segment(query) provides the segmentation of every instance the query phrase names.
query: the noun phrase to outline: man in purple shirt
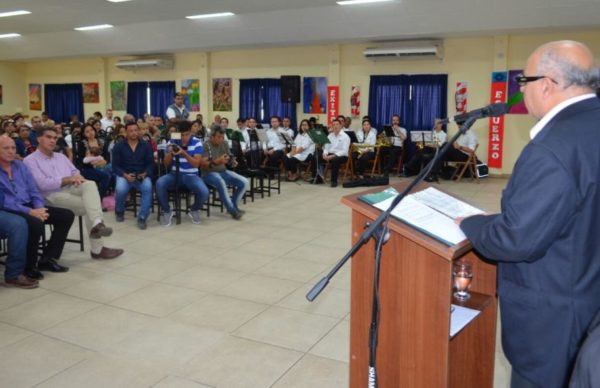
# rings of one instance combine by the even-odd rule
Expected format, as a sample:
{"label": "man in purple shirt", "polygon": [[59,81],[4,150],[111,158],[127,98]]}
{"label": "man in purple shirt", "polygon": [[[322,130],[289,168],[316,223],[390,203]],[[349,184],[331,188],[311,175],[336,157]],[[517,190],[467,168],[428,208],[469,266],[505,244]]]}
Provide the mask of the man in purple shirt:
{"label": "man in purple shirt", "polygon": [[49,205],[70,209],[77,215],[83,215],[89,232],[91,247],[91,258],[96,259],[114,259],[123,253],[123,249],[114,249],[103,246],[102,237],[109,237],[112,233],[112,229],[104,225],[101,203],[96,184],[83,178],[75,167],[65,155],[54,152],[57,139],[56,131],[52,128],[42,128],[37,132],[38,148],[35,152],[27,157],[24,162],[29,169],[37,186]]}
{"label": "man in purple shirt", "polygon": [[26,220],[29,233],[27,251],[27,259],[24,274],[29,278],[38,280],[44,277],[38,269],[38,254],[39,242],[45,230],[45,224],[53,225],[53,229],[51,237],[44,247],[41,259],[39,261],[39,269],[56,272],[66,272],[68,268],[60,265],[55,261],[60,258],[70,228],[74,219],[74,214],[70,210],[50,207],[45,207],[44,200],[39,192],[27,167],[20,161],[16,159],[16,146],[13,140],[7,137],[0,137],[0,189],[4,196],[4,209],[19,215]]}

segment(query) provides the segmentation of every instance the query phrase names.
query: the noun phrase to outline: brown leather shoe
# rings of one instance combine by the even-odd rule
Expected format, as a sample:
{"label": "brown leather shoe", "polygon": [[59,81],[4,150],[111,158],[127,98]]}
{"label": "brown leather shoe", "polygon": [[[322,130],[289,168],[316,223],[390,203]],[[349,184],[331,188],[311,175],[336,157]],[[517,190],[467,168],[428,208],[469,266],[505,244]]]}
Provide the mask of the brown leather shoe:
{"label": "brown leather shoe", "polygon": [[108,259],[113,259],[123,254],[125,250],[121,249],[115,249],[113,248],[103,247],[100,253],[96,254],[92,253],[91,254],[92,259],[99,259],[103,260]]}
{"label": "brown leather shoe", "polygon": [[99,239],[102,237],[107,237],[111,235],[113,231],[112,228],[106,227],[104,223],[102,222],[95,226],[90,230],[89,237],[92,239]]}
{"label": "brown leather shoe", "polygon": [[5,286],[8,287],[13,287],[25,289],[31,289],[38,288],[39,284],[38,280],[31,279],[22,274],[17,277],[18,278],[12,279],[5,279]]}

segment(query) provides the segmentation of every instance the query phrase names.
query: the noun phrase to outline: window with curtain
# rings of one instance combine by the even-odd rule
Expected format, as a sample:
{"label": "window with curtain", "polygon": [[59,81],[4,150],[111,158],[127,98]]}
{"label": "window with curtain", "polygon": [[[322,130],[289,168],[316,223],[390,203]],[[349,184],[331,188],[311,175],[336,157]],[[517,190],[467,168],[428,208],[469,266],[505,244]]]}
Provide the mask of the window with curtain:
{"label": "window with curtain", "polygon": [[278,78],[269,78],[267,79],[244,79],[240,80],[240,116],[245,118],[250,117],[256,117],[259,122],[264,123],[268,123],[271,116],[289,117],[291,122],[292,127],[296,128],[297,119],[296,112],[296,103],[284,103],[281,99],[281,80]]}
{"label": "window with curtain", "polygon": [[44,89],[44,94],[45,110],[51,118],[57,122],[62,122],[69,123],[71,115],[78,115],[81,121],[85,121],[83,103],[83,93],[82,84],[78,83],[79,84],[45,84]]}
{"label": "window with curtain", "polygon": [[150,113],[154,116],[160,116],[164,118],[167,108],[173,101],[174,95],[176,91],[175,81],[158,81],[154,82],[149,82],[150,108]]}
{"label": "window with curtain", "polygon": [[133,115],[137,118],[142,117],[148,110],[148,81],[143,81],[141,82],[128,82],[127,87],[127,112]]}
{"label": "window with curtain", "polygon": [[137,118],[143,117],[144,113],[149,113],[155,116],[160,116],[164,118],[166,110],[173,100],[173,97],[176,91],[175,81],[142,81],[140,82],[128,82],[127,87],[127,112],[133,115]]}

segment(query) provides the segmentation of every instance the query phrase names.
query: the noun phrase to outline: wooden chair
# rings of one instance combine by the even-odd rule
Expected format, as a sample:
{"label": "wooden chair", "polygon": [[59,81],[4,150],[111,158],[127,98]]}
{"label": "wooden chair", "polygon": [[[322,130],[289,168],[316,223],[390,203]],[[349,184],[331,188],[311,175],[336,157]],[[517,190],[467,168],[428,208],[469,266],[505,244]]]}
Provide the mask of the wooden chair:
{"label": "wooden chair", "polygon": [[479,177],[477,173],[477,161],[476,152],[479,144],[477,144],[473,152],[470,152],[467,160],[459,162],[457,161],[452,161],[448,163],[454,163],[456,169],[454,173],[451,178],[453,180],[460,181],[468,168],[471,175],[471,179],[475,179],[479,184]]}

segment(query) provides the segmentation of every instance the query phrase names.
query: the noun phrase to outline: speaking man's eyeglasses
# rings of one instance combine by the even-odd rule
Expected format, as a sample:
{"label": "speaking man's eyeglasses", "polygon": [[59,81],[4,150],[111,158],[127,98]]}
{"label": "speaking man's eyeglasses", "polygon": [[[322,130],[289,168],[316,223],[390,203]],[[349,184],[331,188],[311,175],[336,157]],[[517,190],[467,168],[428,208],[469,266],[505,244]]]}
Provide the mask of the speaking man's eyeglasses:
{"label": "speaking man's eyeglasses", "polygon": [[553,82],[553,83],[558,84],[558,82],[551,78],[547,76],[526,76],[522,74],[520,74],[516,76],[515,75],[514,79],[517,83],[520,86],[524,86],[528,83],[536,81],[542,79],[546,78]]}

